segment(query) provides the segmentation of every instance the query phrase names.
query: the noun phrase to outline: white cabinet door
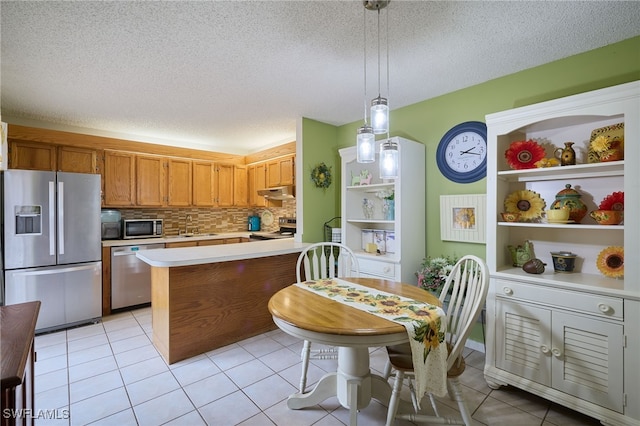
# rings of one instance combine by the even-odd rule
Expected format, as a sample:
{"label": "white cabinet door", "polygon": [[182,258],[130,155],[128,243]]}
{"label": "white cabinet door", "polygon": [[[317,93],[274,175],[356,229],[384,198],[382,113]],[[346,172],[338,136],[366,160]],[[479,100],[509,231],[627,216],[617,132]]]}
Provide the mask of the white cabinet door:
{"label": "white cabinet door", "polygon": [[588,318],[564,312],[554,311],[552,321],[553,344],[551,349],[553,358],[552,367],[552,387],[591,402],[622,413],[623,409],[623,325]]}
{"label": "white cabinet door", "polygon": [[579,398],[621,413],[623,412],[623,324],[589,318],[585,316],[553,309],[549,309],[525,303],[516,303],[498,298],[497,302],[496,341],[496,367]]}
{"label": "white cabinet door", "polygon": [[498,298],[496,305],[496,366],[519,376],[536,382],[546,386],[551,386],[551,358],[550,354],[551,346],[550,332],[551,326],[551,310],[521,303],[515,303]]}

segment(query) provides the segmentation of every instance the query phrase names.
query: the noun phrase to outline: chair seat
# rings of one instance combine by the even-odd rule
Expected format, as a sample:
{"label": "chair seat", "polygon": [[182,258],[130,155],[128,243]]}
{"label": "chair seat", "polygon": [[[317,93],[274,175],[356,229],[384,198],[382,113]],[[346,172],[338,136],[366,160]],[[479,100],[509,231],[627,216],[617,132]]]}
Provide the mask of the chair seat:
{"label": "chair seat", "polygon": [[[389,346],[386,348],[388,353],[389,361],[394,369],[406,372],[412,372],[413,370],[412,354],[410,345],[407,343],[399,345]],[[464,359],[461,355],[453,364],[447,373],[447,377],[456,377],[462,374],[466,368],[466,364]],[[450,353],[453,347],[448,342],[447,345],[448,353]]]}

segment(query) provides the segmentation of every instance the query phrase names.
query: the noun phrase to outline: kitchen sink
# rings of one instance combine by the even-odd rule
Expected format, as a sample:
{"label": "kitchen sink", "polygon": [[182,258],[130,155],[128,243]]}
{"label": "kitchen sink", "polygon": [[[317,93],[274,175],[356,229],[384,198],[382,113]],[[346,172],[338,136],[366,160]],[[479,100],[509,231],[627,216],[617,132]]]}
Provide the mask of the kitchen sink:
{"label": "kitchen sink", "polygon": [[175,235],[165,236],[165,238],[175,239],[179,238],[200,237],[213,236],[218,235],[215,233],[183,233],[185,234]]}

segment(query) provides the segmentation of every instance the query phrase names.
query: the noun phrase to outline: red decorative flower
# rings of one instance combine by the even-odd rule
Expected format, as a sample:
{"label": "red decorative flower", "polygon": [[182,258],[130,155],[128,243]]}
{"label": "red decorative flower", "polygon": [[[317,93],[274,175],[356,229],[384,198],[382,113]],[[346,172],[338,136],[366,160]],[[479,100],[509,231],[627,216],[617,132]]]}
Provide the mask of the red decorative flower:
{"label": "red decorative flower", "polygon": [[603,199],[603,201],[599,205],[599,210],[611,210],[624,211],[624,192],[614,192]]}
{"label": "red decorative flower", "polygon": [[545,158],[545,149],[532,140],[527,141],[520,141],[512,142],[509,148],[505,152],[505,158],[512,169],[527,169],[536,167],[535,163]]}

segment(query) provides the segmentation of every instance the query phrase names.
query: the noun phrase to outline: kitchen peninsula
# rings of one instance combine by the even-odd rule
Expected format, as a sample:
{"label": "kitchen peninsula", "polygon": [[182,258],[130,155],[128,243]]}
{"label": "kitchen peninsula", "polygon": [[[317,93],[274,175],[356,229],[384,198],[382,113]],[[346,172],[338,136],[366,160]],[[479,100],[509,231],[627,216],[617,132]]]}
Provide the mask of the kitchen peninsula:
{"label": "kitchen peninsula", "polygon": [[136,253],[137,257],[150,265],[152,281],[151,295],[153,344],[169,364],[275,329],[267,304],[273,294],[296,281],[295,265],[300,252],[310,244],[295,242],[291,238],[247,243],[151,250]]}

